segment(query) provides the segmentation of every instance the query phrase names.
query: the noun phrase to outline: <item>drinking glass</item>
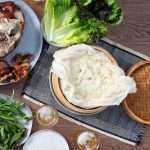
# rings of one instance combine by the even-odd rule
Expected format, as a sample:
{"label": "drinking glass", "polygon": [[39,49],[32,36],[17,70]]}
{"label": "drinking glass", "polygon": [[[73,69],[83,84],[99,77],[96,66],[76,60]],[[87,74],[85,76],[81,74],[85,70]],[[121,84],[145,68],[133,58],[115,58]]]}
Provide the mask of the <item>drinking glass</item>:
{"label": "drinking glass", "polygon": [[100,150],[100,140],[99,138],[94,132],[90,131],[86,131],[84,132],[83,132],[79,135],[77,139],[77,143],[79,150]]}
{"label": "drinking glass", "polygon": [[41,107],[36,111],[36,120],[38,124],[39,125],[41,126],[39,127],[45,127],[49,128],[52,127],[58,123],[59,117],[58,113],[56,109],[48,105],[45,105]]}

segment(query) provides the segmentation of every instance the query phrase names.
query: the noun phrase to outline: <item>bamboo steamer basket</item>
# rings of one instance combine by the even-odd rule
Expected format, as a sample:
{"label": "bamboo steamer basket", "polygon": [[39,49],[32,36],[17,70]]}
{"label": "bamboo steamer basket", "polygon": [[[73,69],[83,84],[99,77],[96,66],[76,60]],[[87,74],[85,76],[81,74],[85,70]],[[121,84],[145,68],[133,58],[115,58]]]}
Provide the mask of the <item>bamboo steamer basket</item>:
{"label": "bamboo steamer basket", "polygon": [[128,95],[128,96],[123,102],[123,107],[124,109],[131,118],[139,122],[145,124],[149,124],[150,126],[150,61],[143,61],[134,65],[129,69],[128,74],[129,76],[133,77],[136,82],[137,86],[137,92],[133,94]]}
{"label": "bamboo steamer basket", "polygon": [[[59,103],[65,108],[70,111],[74,113],[80,114],[82,115],[86,115],[95,114],[100,112],[107,108],[108,107],[100,107],[89,109],[85,109],[77,106],[69,102],[64,95],[61,89],[60,79],[59,78],[56,74],[52,73],[51,72],[50,79],[49,79],[51,83],[51,88],[54,96],[58,102]],[[100,47],[94,46],[92,46],[94,49],[103,53],[110,59],[113,64],[117,64],[117,63],[113,56],[106,50]]]}

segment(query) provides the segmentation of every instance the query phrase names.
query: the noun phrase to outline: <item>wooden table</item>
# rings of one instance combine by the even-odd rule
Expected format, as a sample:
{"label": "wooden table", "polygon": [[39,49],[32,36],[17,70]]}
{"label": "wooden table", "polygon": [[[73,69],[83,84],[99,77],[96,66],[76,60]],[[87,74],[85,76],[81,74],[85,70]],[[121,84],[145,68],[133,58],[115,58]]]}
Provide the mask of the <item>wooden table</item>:
{"label": "wooden table", "polygon": [[[150,1],[148,0],[120,0],[125,13],[125,17],[124,21],[120,26],[116,27],[109,27],[111,28],[108,35],[109,38],[122,44],[128,47],[139,51],[150,56],[150,10],[149,12],[150,5]],[[143,140],[140,145],[134,147],[123,143],[103,135],[98,134],[101,140],[101,150],[150,150],[150,127],[146,127],[144,136]],[[79,133],[87,129],[83,127],[77,125],[61,118],[58,124],[53,128],[58,131],[64,135],[68,141],[71,148],[71,150],[77,150],[76,143],[76,138]],[[15,91],[15,96],[20,99],[27,103],[31,107],[33,111],[35,111],[40,107],[36,105],[28,102],[26,100],[22,99],[20,94],[23,86],[24,85],[24,81],[19,82],[19,83],[12,85],[0,87],[0,93],[3,93],[11,95],[13,88]],[[38,14],[39,18],[41,18],[43,13],[43,4],[41,3],[37,3],[33,2],[30,0],[26,0],[36,12]],[[34,121],[33,132],[37,130],[39,128],[35,122]]]}

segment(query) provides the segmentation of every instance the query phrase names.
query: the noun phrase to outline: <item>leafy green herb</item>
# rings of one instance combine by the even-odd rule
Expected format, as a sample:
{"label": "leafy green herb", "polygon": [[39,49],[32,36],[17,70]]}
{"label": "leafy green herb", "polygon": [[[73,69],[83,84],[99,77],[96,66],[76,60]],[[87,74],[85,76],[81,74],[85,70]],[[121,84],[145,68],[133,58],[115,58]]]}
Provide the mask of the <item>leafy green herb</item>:
{"label": "leafy green herb", "polygon": [[[104,0],[100,1],[92,0],[46,0],[44,12],[44,14],[42,26],[43,27],[44,35],[46,39],[49,43],[53,43],[62,46],[66,46],[78,43],[86,42],[93,39],[95,35],[100,34],[98,35],[103,36],[107,33],[108,29],[108,23],[114,24],[118,24],[121,22],[122,16],[122,11],[118,4],[116,0]],[[102,15],[100,14],[102,9],[102,13],[104,13],[103,17],[101,17]],[[104,12],[107,11],[107,13]]]}
{"label": "leafy green herb", "polygon": [[106,21],[111,24],[118,24],[122,22],[123,18],[123,14],[122,10],[117,1],[118,0],[105,0],[105,2],[107,5],[109,10],[108,14],[106,18]]}
{"label": "leafy green herb", "polygon": [[79,0],[78,2],[80,6],[85,6],[89,5],[92,1],[93,0]]}
{"label": "leafy green herb", "polygon": [[27,132],[26,128],[19,122],[20,120],[29,119],[21,110],[23,103],[16,101],[12,101],[11,99],[7,101],[1,98],[0,101],[0,150],[13,150],[13,147],[21,141],[25,136]]}

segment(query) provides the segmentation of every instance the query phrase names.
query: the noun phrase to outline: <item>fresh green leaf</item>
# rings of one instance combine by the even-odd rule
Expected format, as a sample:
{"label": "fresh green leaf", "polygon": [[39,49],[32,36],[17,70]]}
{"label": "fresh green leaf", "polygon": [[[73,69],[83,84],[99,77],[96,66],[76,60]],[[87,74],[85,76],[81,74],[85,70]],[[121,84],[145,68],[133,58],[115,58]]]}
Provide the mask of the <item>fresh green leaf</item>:
{"label": "fresh green leaf", "polygon": [[[42,23],[42,25],[44,36],[49,43],[54,43],[61,46],[66,46],[78,43],[86,42],[90,40],[94,37],[94,34],[100,34],[98,35],[103,36],[107,33],[108,29],[108,23],[113,24],[118,24],[121,22],[122,18],[123,15],[122,10],[119,6],[117,0],[104,0],[100,1],[92,0],[46,0],[44,11],[44,15]],[[102,19],[97,15],[101,9],[104,9],[104,15],[104,19]],[[103,8],[104,4],[106,6]],[[107,7],[107,8],[105,11],[105,7]],[[106,10],[108,12],[106,13],[105,13]]]}
{"label": "fresh green leaf", "polygon": [[123,12],[120,6],[119,5],[117,0],[105,0],[105,2],[108,6],[109,10],[109,12],[106,18],[106,21],[111,24],[120,24],[122,22],[123,18]]}
{"label": "fresh green leaf", "polygon": [[92,18],[87,21],[89,27],[90,33],[95,34],[93,33],[98,33],[102,36],[106,34],[108,30],[107,25],[104,21],[101,21],[95,18]]}
{"label": "fresh green leaf", "polygon": [[117,1],[115,0],[105,0],[105,3],[109,6],[107,7],[111,7],[113,5],[117,3]]}
{"label": "fresh green leaf", "polygon": [[90,4],[93,0],[77,0],[79,5],[82,6],[86,6]]}
{"label": "fresh green leaf", "polygon": [[5,100],[1,98],[0,101],[0,150],[12,150],[15,144],[19,143],[25,136],[27,131],[25,127],[19,122],[19,120],[24,119],[29,119],[21,110],[22,106],[23,108],[23,103],[20,103],[22,102],[12,100],[12,98]]}

